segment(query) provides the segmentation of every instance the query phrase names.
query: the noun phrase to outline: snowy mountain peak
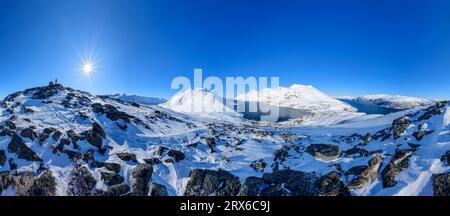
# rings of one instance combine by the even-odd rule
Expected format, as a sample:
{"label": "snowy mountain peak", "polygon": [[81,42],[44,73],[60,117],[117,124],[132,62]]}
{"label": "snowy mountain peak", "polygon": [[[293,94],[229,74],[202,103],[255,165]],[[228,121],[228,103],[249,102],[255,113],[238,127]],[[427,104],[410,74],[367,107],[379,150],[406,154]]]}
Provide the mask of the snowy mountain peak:
{"label": "snowy mountain peak", "polygon": [[407,109],[420,106],[427,106],[432,104],[433,102],[429,100],[425,99],[399,95],[376,94],[372,95],[369,95],[358,97],[351,100],[358,102],[375,104],[386,108],[401,109]]}
{"label": "snowy mountain peak", "polygon": [[107,95],[108,97],[118,99],[127,102],[131,102],[138,103],[146,105],[156,105],[161,104],[167,101],[166,99],[159,97],[149,97],[132,94],[114,94],[112,95]]}

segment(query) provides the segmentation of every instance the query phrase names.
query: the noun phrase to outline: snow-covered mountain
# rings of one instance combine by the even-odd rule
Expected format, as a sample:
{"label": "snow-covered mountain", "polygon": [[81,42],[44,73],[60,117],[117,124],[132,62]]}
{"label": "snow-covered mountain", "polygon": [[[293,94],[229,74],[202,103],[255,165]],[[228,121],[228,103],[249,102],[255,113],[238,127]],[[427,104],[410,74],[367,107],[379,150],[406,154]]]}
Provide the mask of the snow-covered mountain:
{"label": "snow-covered mountain", "polygon": [[160,105],[161,106],[174,111],[178,112],[191,114],[199,116],[206,118],[218,119],[232,121],[242,121],[242,114],[235,112],[233,108],[227,106],[225,99],[216,93],[210,90],[206,89],[188,89],[183,91],[176,94],[172,97],[166,102]]}
{"label": "snow-covered mountain", "polygon": [[243,101],[260,102],[275,106],[286,107],[310,111],[314,113],[325,114],[347,112],[355,112],[356,109],[334,98],[329,96],[313,87],[314,86],[308,86],[296,84],[289,87],[267,88],[260,91],[253,90],[243,95],[240,95],[235,99]]}
{"label": "snow-covered mountain", "polygon": [[[202,117],[190,112],[178,112],[158,106],[144,106],[72,89],[58,84],[33,88],[11,94],[1,101],[0,112],[0,195],[30,195],[41,196],[64,195],[84,196],[97,195],[101,196],[146,195],[154,196],[179,195],[202,196],[248,196],[269,195],[274,196],[291,195],[295,196],[378,195],[450,195],[450,105],[447,100],[424,108],[420,107],[382,116],[361,119],[337,125],[316,127],[263,127],[258,124],[243,124]],[[188,95],[180,94],[171,105],[189,105]],[[213,101],[220,100],[208,91],[196,90],[191,95],[203,95]]]}
{"label": "snow-covered mountain", "polygon": [[111,95],[107,95],[108,97],[118,99],[127,102],[131,102],[138,103],[146,105],[156,105],[161,104],[167,101],[166,99],[159,97],[150,97],[142,96],[131,94],[115,94]]}
{"label": "snow-covered mountain", "polygon": [[396,95],[392,95],[379,94],[375,95],[368,95],[359,97],[351,98],[341,98],[344,99],[349,99],[349,100],[361,103],[375,104],[382,107],[396,109],[409,109],[414,107],[423,106],[427,106],[433,103],[432,101],[425,99],[406,96]]}

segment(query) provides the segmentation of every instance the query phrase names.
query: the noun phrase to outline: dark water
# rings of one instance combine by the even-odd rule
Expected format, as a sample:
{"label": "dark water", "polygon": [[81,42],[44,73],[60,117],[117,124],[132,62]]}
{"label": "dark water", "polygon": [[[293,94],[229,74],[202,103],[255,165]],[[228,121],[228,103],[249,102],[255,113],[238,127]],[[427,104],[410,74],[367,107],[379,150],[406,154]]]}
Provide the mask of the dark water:
{"label": "dark water", "polygon": [[380,114],[384,115],[396,112],[401,111],[401,109],[385,108],[375,104],[363,103],[345,99],[340,99],[340,101],[344,102],[352,106],[358,110],[358,112],[362,112],[368,114]]}

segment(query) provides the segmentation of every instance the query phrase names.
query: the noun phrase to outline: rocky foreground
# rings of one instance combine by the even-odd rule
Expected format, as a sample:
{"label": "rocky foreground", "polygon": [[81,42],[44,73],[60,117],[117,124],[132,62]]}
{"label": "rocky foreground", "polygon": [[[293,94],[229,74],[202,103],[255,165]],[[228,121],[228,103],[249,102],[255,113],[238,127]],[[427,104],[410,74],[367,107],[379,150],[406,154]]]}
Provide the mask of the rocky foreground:
{"label": "rocky foreground", "polygon": [[424,109],[413,111],[399,117],[382,127],[354,128],[326,128],[308,129],[260,127],[250,122],[238,124],[196,118],[159,107],[123,101],[105,96],[99,96],[65,87],[57,84],[29,89],[9,95],[2,101],[0,123],[0,194],[24,196],[172,196],[177,195],[198,196],[328,196],[373,195],[427,195],[450,196],[450,121],[449,102],[443,101]]}

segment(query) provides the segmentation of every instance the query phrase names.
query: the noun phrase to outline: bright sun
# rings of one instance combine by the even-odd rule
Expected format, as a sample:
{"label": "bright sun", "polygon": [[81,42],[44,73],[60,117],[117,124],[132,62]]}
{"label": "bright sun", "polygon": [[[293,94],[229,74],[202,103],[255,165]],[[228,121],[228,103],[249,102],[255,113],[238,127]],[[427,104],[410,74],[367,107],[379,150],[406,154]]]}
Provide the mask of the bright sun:
{"label": "bright sun", "polygon": [[84,62],[83,68],[83,72],[87,74],[89,74],[93,71],[93,67],[92,63],[88,62],[86,62],[85,64]]}
{"label": "bright sun", "polygon": [[82,59],[81,62],[79,70],[83,78],[90,79],[93,74],[96,73],[97,68],[96,64],[96,60],[93,58],[85,58],[87,59]]}

